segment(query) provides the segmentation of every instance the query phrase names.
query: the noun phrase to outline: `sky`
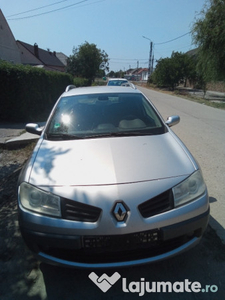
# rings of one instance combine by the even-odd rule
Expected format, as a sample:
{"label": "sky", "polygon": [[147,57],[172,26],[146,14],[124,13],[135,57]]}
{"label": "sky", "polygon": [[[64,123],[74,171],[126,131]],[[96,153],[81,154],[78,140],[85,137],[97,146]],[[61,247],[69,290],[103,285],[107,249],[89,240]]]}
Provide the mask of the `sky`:
{"label": "sky", "polygon": [[39,47],[45,50],[50,49],[50,51],[62,52],[68,56],[72,55],[74,47],[77,48],[86,42],[95,44],[98,48],[105,51],[109,57],[109,65],[110,71],[116,71],[139,67],[144,68],[148,68],[148,64],[150,48],[150,42],[153,42],[154,64],[155,67],[157,59],[170,57],[173,51],[186,52],[196,47],[192,42],[192,38],[190,32],[194,22],[200,15],[200,13],[204,6],[206,0],[37,0],[1,0],[0,7],[10,27],[15,39],[31,44],[37,43]]}

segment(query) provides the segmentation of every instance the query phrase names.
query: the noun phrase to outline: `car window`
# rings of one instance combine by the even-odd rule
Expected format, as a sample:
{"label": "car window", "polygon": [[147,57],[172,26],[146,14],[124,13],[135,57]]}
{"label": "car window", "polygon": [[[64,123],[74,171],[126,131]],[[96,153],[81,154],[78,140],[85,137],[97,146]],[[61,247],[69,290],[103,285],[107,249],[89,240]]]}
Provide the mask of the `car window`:
{"label": "car window", "polygon": [[64,97],[61,98],[53,113],[46,131],[47,138],[51,139],[74,138],[86,138],[110,135],[114,136],[127,135],[158,134],[162,134],[166,130],[161,120],[147,99],[142,94],[126,93],[119,93],[117,94],[103,94],[79,95]]}

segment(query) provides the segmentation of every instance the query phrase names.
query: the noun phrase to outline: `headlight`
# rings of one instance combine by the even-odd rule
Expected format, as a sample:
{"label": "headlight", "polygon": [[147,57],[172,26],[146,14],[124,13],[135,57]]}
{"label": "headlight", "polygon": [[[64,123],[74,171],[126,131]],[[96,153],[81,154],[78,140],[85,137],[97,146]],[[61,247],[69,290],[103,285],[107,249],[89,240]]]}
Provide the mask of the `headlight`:
{"label": "headlight", "polygon": [[29,184],[23,182],[20,186],[20,200],[23,207],[30,210],[43,214],[46,214],[55,216],[60,217],[61,215],[60,201],[60,197],[54,195],[50,193],[48,193],[33,186]]}
{"label": "headlight", "polygon": [[174,202],[175,207],[179,206],[188,202],[192,201],[200,196],[204,193],[206,189],[206,185],[205,184],[200,170],[199,170],[194,173],[188,178],[173,188]]}

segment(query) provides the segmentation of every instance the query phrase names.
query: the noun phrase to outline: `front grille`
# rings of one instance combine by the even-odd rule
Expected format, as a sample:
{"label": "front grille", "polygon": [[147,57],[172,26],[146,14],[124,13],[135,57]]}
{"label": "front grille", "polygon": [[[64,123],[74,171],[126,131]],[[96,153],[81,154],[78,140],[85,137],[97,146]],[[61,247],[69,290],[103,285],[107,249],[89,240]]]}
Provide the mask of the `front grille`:
{"label": "front grille", "polygon": [[96,222],[99,218],[102,210],[100,208],[85,204],[71,200],[64,198],[62,198],[61,204],[62,214],[62,218],[64,219],[76,221],[85,222]]}
{"label": "front grille", "polygon": [[172,190],[169,190],[165,192],[151,199],[150,199],[143,203],[138,206],[138,208],[141,214],[144,218],[146,218],[165,212],[174,208],[174,206],[173,195]]}

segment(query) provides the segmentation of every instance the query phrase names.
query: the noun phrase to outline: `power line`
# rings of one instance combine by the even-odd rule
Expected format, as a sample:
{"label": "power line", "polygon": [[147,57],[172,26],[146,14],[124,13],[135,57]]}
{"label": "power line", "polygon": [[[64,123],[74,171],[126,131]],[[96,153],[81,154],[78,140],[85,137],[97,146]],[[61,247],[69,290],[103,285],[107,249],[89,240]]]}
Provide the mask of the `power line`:
{"label": "power line", "polygon": [[158,48],[157,46],[157,51],[171,51],[169,50],[173,51],[174,49],[175,48],[179,50],[180,49],[189,48],[193,45],[189,43],[190,44],[182,45],[182,43],[179,47],[179,45],[175,47],[176,46],[172,46],[165,48]]}
{"label": "power line", "polygon": [[63,0],[61,1],[60,1],[47,5],[32,9],[22,12],[7,16],[7,18],[20,15],[22,14],[26,14],[26,13],[42,9],[48,7],[59,4],[63,2],[69,1],[67,0]]}
{"label": "power line", "polygon": [[[19,20],[26,19],[39,16],[47,14],[58,11],[74,6],[85,2],[86,2],[91,0],[83,0],[79,2],[76,2],[76,3],[66,6],[64,6],[64,7],[49,11],[41,13],[34,15],[24,17],[16,18],[8,19],[9,21],[14,20]],[[89,4],[92,4],[105,1],[106,0],[101,0],[99,1],[97,1]]]}
{"label": "power line", "polygon": [[187,32],[189,33],[186,33],[178,37],[168,41],[160,43],[153,43],[156,45],[160,45],[168,43],[176,40],[187,35],[191,33],[192,32]]}
{"label": "power line", "polygon": [[66,6],[61,8],[49,11],[34,15],[30,16],[23,17],[19,18],[7,19],[10,20],[18,20],[30,18],[43,15],[58,11],[63,9],[77,5],[87,1],[90,1],[88,0],[82,0],[82,1]]}

